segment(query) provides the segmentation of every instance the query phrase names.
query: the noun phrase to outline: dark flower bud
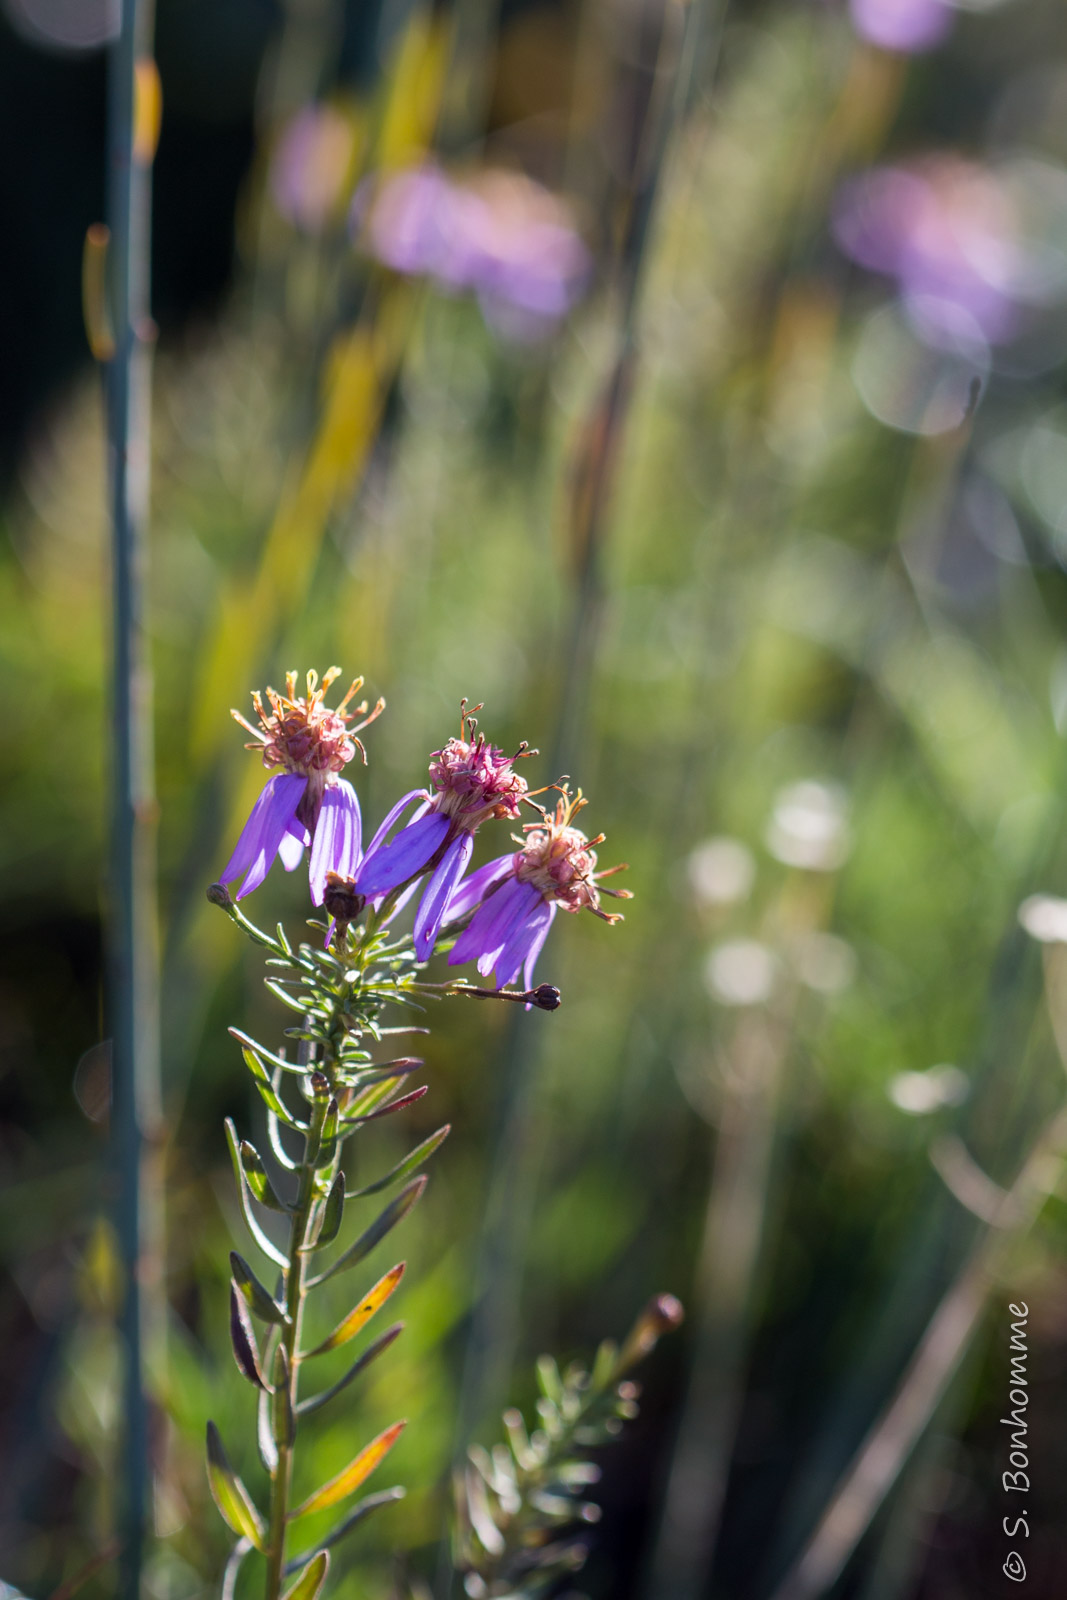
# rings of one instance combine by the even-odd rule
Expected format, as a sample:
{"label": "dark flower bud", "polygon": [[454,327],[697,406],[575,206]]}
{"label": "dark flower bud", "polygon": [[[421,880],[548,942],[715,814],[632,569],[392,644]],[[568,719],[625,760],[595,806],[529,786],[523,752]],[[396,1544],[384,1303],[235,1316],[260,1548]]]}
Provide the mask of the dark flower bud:
{"label": "dark flower bud", "polygon": [[208,887],[206,893],[209,901],[228,912],[233,910],[233,903],[230,895],[225,885],[221,883],[214,883]]}
{"label": "dark flower bud", "polygon": [[559,988],[549,984],[541,984],[529,994],[530,1003],[539,1008],[550,1012],[558,1009],[561,1003],[561,992]]}
{"label": "dark flower bud", "polygon": [[357,919],[362,912],[366,902],[364,896],[355,890],[353,879],[330,871],[327,875],[323,901],[323,906],[328,915],[334,918],[338,925],[338,930],[343,934],[351,922]]}

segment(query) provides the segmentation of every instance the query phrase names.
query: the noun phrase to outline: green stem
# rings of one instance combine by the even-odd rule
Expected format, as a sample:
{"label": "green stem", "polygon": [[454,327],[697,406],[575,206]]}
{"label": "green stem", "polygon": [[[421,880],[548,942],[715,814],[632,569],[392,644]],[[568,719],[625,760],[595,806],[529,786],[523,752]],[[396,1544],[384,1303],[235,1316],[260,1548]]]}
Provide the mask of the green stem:
{"label": "green stem", "polygon": [[302,1250],[309,1222],[314,1185],[314,1168],[307,1158],[314,1136],[309,1132],[305,1145],[305,1155],[300,1171],[300,1188],[297,1208],[291,1224],[288,1266],[286,1270],[286,1308],[289,1320],[282,1333],[281,1342],[286,1354],[290,1410],[294,1413],[293,1439],[278,1443],[278,1458],[271,1491],[266,1600],[279,1600],[285,1563],[285,1544],[295,1445],[295,1408],[297,1396],[297,1354],[304,1295]]}

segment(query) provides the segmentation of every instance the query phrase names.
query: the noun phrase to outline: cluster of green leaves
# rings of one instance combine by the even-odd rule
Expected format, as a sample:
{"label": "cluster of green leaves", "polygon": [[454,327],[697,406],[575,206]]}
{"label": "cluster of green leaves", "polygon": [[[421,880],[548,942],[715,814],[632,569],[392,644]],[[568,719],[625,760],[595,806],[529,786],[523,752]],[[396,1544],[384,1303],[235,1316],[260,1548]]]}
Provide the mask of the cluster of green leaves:
{"label": "cluster of green leaves", "polygon": [[[409,1056],[373,1065],[367,1043],[406,1029],[383,1029],[379,1020],[385,1003],[403,1001],[415,974],[415,957],[408,938],[391,941],[372,921],[335,936],[328,946],[292,945],[281,925],[275,937],[261,932],[216,885],[210,896],[256,943],[269,949],[267,987],[302,1019],[285,1033],[299,1046],[295,1062],[231,1028],[266,1109],[271,1154],[294,1194],[280,1195],[261,1154],[227,1121],[227,1133],[244,1219],[257,1246],[279,1271],[273,1294],[238,1252],[231,1252],[230,1333],[237,1369],[259,1392],[257,1439],[261,1461],[271,1481],[270,1506],[264,1515],[231,1465],[215,1425],[208,1424],[208,1478],[219,1510],[238,1539],[227,1567],[224,1595],[231,1596],[241,1561],[253,1548],[267,1557],[267,1600],[278,1600],[284,1579],[293,1578],[285,1600],[315,1600],[327,1574],[330,1549],[375,1510],[403,1495],[397,1487],[362,1498],[337,1524],[296,1557],[287,1557],[286,1536],[290,1523],[348,1501],[382,1462],[406,1424],[397,1420],[359,1451],[342,1472],[290,1507],[292,1467],[298,1425],[341,1395],[398,1336],[404,1325],[396,1322],[368,1344],[338,1380],[307,1397],[297,1397],[301,1366],[346,1345],[359,1335],[400,1284],[405,1263],[397,1263],[366,1292],[326,1338],[308,1350],[301,1346],[301,1320],[307,1293],[362,1262],[419,1201],[427,1179],[418,1172],[451,1131],[445,1124],[380,1178],[349,1193],[342,1164],[345,1143],[368,1124],[408,1107],[427,1091],[404,1086],[421,1061]],[[308,1271],[314,1258],[338,1241],[348,1202],[374,1197],[400,1184],[399,1191],[345,1249],[315,1273]],[[256,1215],[256,1204],[289,1219],[289,1246],[283,1250],[268,1236]],[[298,1156],[290,1153],[285,1140],[295,1134],[303,1141]],[[302,1104],[295,1111],[284,1091],[289,1087]]]}
{"label": "cluster of green leaves", "polygon": [[660,1295],[645,1308],[621,1349],[611,1340],[602,1342],[590,1370],[574,1363],[562,1372],[552,1356],[542,1356],[537,1363],[539,1425],[530,1433],[519,1409],[510,1409],[502,1416],[507,1440],[489,1450],[472,1445],[467,1466],[455,1476],[456,1528],[454,1556],[456,1568],[464,1573],[466,1592],[476,1600],[513,1600],[544,1595],[565,1575],[579,1570],[587,1557],[587,1541],[580,1529],[599,1520],[600,1508],[583,1494],[600,1479],[600,1468],[583,1453],[612,1441],[638,1412],[639,1387],[625,1376],[682,1317],[682,1307],[672,1296]]}

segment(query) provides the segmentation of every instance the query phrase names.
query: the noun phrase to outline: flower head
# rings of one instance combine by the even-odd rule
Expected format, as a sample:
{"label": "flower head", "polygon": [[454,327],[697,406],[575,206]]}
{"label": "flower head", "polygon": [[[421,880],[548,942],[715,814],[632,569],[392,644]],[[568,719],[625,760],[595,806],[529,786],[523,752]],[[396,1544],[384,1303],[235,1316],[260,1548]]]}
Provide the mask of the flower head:
{"label": "flower head", "polygon": [[534,966],[558,909],[574,913],[586,909],[610,924],[621,920],[621,915],[602,910],[600,894],[630,899],[629,891],[602,888],[600,880],[625,868],[621,866],[598,871],[595,846],[603,842],[604,834],[591,839],[573,823],[586,802],[580,791],[573,795],[564,787],[553,813],[543,811],[540,821],[526,825],[520,849],[481,868],[453,892],[444,920],[453,923],[474,912],[468,927],[460,935],[448,958],[451,965],[474,959],[484,977],[495,970],[497,988],[509,985],[523,968],[525,988],[530,989]]}
{"label": "flower head", "polygon": [[[494,818],[516,818],[529,789],[524,779],[513,770],[515,760],[532,753],[524,742],[510,757],[479,733],[474,715],[462,701],[460,733],[432,755],[429,767],[431,790],[411,791],[391,810],[369,846],[356,879],[356,888],[369,899],[386,894],[432,868],[415,920],[415,947],[420,960],[429,957],[451,896],[468,865],[473,848],[473,836],[482,822]],[[388,831],[414,799],[421,802],[411,821],[388,841]]]}
{"label": "flower head", "polygon": [[458,179],[431,163],[401,171],[357,191],[351,219],[361,245],[396,272],[433,278],[447,293],[473,291],[489,324],[506,338],[525,343],[550,332],[581,295],[590,277],[590,255],[574,227],[565,202],[521,173],[491,168]]}
{"label": "flower head", "polygon": [[[266,688],[267,710],[258,691],[251,696],[259,724],[256,728],[236,710],[231,714],[254,738],[247,748],[261,751],[264,767],[280,770],[267,783],[251,813],[219,882],[226,884],[244,875],[237,899],[261,885],[276,855],[289,871],[300,865],[305,847],[311,845],[310,879],[313,902],[321,905],[328,871],[353,874],[360,861],[361,821],[355,790],[339,775],[358,751],[365,761],[365,752],[357,734],[385,709],[381,699],[369,713],[365,702],[346,710],[364,680],[356,679],[336,708],[326,707],[325,696],[341,670],[332,666],[319,684],[316,672],[308,671],[305,695],[298,695],[296,673],[287,673],[285,694]],[[350,729],[349,724],[356,715],[363,719]]]}
{"label": "flower head", "polygon": [[430,781],[435,792],[431,801],[431,810],[452,820],[456,827],[472,833],[489,817],[515,819],[520,815],[520,802],[528,793],[528,783],[514,770],[513,761],[529,752],[524,742],[513,757],[491,744],[478,732],[473,712],[467,714],[465,701],[461,709],[461,734],[450,738],[444,748],[433,753],[429,769]]}

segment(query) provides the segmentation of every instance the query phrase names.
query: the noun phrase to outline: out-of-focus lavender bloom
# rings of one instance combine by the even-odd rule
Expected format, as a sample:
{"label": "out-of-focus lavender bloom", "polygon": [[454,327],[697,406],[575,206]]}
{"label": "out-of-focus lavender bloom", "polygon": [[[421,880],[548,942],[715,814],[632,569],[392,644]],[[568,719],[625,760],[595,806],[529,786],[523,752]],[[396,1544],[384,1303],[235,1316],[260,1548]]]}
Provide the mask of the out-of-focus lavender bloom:
{"label": "out-of-focus lavender bloom", "polygon": [[936,156],[910,167],[880,167],[844,185],[835,202],[833,230],[842,249],[856,262],[895,279],[911,323],[928,343],[955,345],[970,340],[995,345],[1010,341],[1021,330],[1027,306],[1047,304],[1062,290],[1049,269],[1047,246],[1027,237],[1021,210],[1028,205],[1027,186],[1034,187],[1026,172],[1001,174],[955,156]]}
{"label": "out-of-focus lavender bloom", "polygon": [[[420,960],[429,958],[449,901],[471,858],[474,832],[489,818],[517,819],[528,785],[513,769],[514,760],[528,752],[524,743],[513,757],[487,742],[463,704],[460,736],[432,755],[430,767],[431,791],[415,790],[404,796],[389,813],[368,848],[355,881],[356,890],[369,899],[386,894],[432,866],[432,873],[417,910],[414,929],[415,947]],[[422,802],[411,821],[387,843],[388,832],[409,805],[417,799]]]}
{"label": "out-of-focus lavender bloom", "polygon": [[955,14],[953,6],[946,0],[849,0],[850,17],[856,30],[865,40],[885,50],[908,54],[917,54],[934,48],[944,40],[952,29]]}
{"label": "out-of-focus lavender bloom", "polygon": [[[260,886],[277,855],[289,872],[301,864],[305,847],[311,846],[309,870],[312,901],[321,906],[328,873],[353,875],[361,859],[361,815],[354,788],[338,774],[363,746],[356,735],[379,715],[385,704],[380,700],[368,716],[365,702],[347,712],[346,707],[362,685],[362,679],[355,680],[337,708],[326,708],[323,698],[341,671],[332,666],[319,686],[316,672],[307,673],[307,696],[296,696],[296,673],[288,673],[286,695],[267,688],[268,713],[257,690],[252,697],[260,727],[256,728],[235,710],[232,714],[255,738],[248,748],[261,751],[265,768],[283,768],[268,780],[241,833],[232,857],[218,880],[226,885],[243,876],[238,900]],[[356,714],[364,718],[352,729],[347,725]]]}
{"label": "out-of-focus lavender bloom", "polygon": [[320,232],[332,216],[339,212],[351,174],[355,145],[354,129],[350,121],[338,108],[325,104],[305,106],[290,121],[280,136],[270,166],[270,189],[277,209],[288,222],[308,233]]}
{"label": "out-of-focus lavender bloom", "polygon": [[449,292],[475,292],[487,321],[498,331],[515,340],[537,339],[558,323],[583,291],[590,269],[590,256],[575,230],[563,202],[522,174],[499,170],[482,172],[462,181],[446,175],[437,165],[429,164],[402,172],[360,192],[353,206],[353,225],[358,237],[381,262],[402,273],[430,277]]}
{"label": "out-of-focus lavender bloom", "polygon": [[447,959],[453,965],[475,960],[483,977],[495,971],[496,988],[506,987],[523,969],[525,989],[531,988],[535,964],[559,908],[574,913],[584,908],[611,924],[621,920],[621,915],[605,912],[600,905],[600,893],[630,899],[629,891],[600,888],[599,880],[625,868],[621,866],[598,872],[594,847],[603,841],[603,834],[591,839],[573,825],[573,819],[586,803],[580,793],[572,797],[564,788],[554,814],[545,814],[540,822],[525,826],[526,839],[521,849],[484,865],[453,892],[444,921],[457,922],[474,912],[468,927],[461,933]]}

